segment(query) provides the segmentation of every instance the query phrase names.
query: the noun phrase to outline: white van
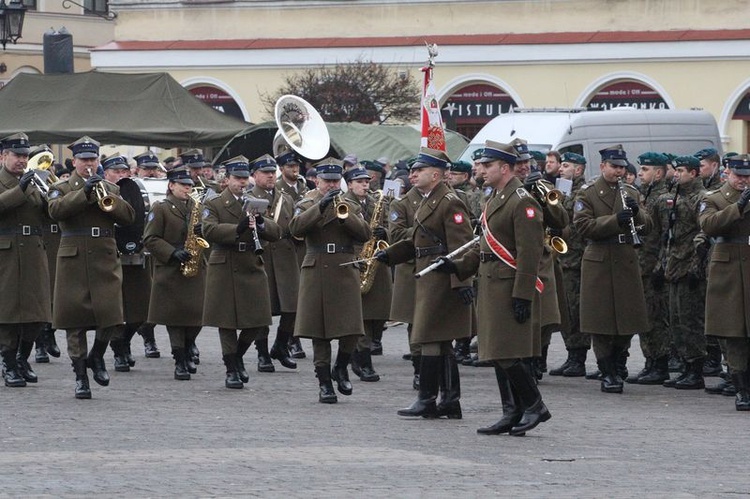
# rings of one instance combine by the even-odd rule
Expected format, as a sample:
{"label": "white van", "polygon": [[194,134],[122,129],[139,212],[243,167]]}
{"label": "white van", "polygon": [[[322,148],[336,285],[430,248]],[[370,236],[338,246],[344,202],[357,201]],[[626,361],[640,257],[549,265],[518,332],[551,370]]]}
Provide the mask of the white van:
{"label": "white van", "polygon": [[637,156],[648,151],[686,155],[692,155],[701,149],[712,147],[721,153],[721,142],[716,121],[710,113],[697,110],[644,110],[628,107],[602,111],[590,111],[585,109],[519,110],[496,117],[481,129],[461,155],[460,159],[472,163],[471,154],[488,140],[507,143],[518,137],[529,142],[529,149],[541,151],[557,150],[561,153],[568,151],[583,155],[587,160],[586,179],[599,175],[600,156],[598,151],[613,144],[622,144],[631,162],[637,166]]}

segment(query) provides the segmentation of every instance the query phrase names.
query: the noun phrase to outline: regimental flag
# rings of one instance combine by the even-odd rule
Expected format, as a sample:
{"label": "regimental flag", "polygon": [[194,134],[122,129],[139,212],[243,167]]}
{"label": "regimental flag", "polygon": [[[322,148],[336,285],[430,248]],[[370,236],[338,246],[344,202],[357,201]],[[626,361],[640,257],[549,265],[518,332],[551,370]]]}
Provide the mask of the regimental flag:
{"label": "regimental flag", "polygon": [[420,69],[424,74],[424,79],[422,103],[421,126],[422,131],[421,136],[421,146],[443,151],[446,152],[446,142],[444,129],[441,116],[439,103],[437,99],[432,79],[433,73],[432,59],[429,65]]}

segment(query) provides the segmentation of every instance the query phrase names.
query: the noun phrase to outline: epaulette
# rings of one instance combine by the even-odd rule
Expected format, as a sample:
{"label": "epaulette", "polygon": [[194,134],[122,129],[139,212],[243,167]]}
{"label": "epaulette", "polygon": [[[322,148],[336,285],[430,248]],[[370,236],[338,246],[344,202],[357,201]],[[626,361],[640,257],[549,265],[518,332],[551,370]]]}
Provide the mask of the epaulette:
{"label": "epaulette", "polygon": [[529,196],[529,192],[524,188],[522,187],[518,187],[515,192],[518,196],[518,197],[522,199],[525,197]]}
{"label": "epaulette", "polygon": [[640,192],[635,186],[625,183],[623,183],[624,187],[627,189],[631,189],[631,190],[636,192],[640,194]]}
{"label": "epaulette", "polygon": [[594,184],[594,180],[587,182],[583,184],[580,188],[580,190],[585,190],[587,189]]}
{"label": "epaulette", "polygon": [[450,200],[460,200],[460,199],[455,192],[448,192],[447,194],[446,192],[445,198],[449,199]]}
{"label": "epaulette", "polygon": [[69,178],[65,178],[67,179],[57,179],[59,180],[55,182],[50,186],[58,186],[69,182]]}
{"label": "epaulette", "polygon": [[720,189],[714,189],[716,190],[706,191],[704,194],[704,196],[709,196],[720,192]]}

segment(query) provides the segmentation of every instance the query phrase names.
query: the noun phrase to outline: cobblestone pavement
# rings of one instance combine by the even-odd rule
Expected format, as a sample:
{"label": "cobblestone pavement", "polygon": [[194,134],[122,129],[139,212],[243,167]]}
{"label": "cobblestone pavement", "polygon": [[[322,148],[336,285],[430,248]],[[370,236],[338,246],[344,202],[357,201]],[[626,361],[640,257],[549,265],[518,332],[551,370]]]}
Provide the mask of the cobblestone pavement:
{"label": "cobblestone pavement", "polygon": [[[192,497],[197,496],[331,497],[374,496],[407,497],[503,496],[508,497],[706,497],[750,494],[746,452],[749,446],[750,415],[736,412],[731,398],[664,388],[626,385],[624,395],[602,394],[596,381],[545,376],[540,388],[554,417],[524,437],[476,435],[475,429],[500,418],[500,402],[492,368],[461,367],[464,420],[410,420],[397,417],[394,411],[412,402],[411,365],[400,357],[407,349],[405,327],[388,328],[384,336],[385,356],[373,358],[382,381],[368,384],[353,378],[354,394],[335,405],[318,404],[309,341],[302,340],[308,355],[294,372],[278,366],[275,374],[252,372],[245,390],[225,390],[217,331],[208,327],[200,334],[201,363],[191,381],[175,381],[165,329],[156,328],[161,359],[144,359],[139,336],[133,342],[137,363],[130,373],[116,373],[107,354],[112,382],[105,388],[92,383],[93,400],[73,399],[74,375],[65,355],[45,365],[33,364],[41,381],[24,389],[0,388],[0,496]],[[556,366],[564,360],[564,348],[558,335],[554,336],[549,365]],[[643,365],[636,339],[633,343],[630,370],[639,370]],[[57,332],[58,341],[64,350],[63,332]]]}

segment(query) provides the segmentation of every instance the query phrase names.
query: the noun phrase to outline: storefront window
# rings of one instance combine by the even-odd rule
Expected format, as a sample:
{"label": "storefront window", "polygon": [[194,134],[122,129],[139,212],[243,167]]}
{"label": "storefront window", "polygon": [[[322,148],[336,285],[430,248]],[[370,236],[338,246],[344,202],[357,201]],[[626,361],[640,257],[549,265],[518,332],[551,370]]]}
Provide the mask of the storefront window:
{"label": "storefront window", "polygon": [[658,92],[650,87],[640,82],[634,81],[622,81],[615,83],[609,84],[599,90],[591,99],[587,105],[588,109],[593,110],[608,110],[613,108],[626,106],[641,109],[670,109],[666,102]]}
{"label": "storefront window", "polygon": [[470,139],[478,133],[484,125],[500,114],[510,112],[510,110],[517,106],[511,96],[503,90],[495,86],[487,84],[473,84],[461,88],[452,93],[442,106],[442,117],[447,129],[455,130]]}

